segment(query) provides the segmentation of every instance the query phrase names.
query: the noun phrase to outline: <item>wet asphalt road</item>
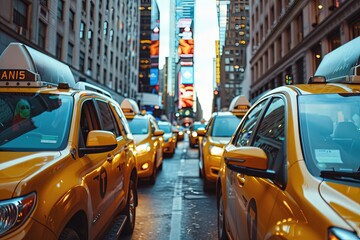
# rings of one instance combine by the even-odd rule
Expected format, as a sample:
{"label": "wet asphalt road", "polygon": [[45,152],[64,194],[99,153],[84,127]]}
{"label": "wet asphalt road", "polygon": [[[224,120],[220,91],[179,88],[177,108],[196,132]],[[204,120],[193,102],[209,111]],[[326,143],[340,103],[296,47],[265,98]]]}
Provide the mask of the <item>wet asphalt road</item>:
{"label": "wet asphalt road", "polygon": [[140,181],[138,187],[139,206],[137,207],[135,231],[131,236],[121,236],[121,239],[169,240],[188,240],[193,239],[199,240],[204,239],[208,240],[217,239],[217,214],[215,189],[208,192],[203,192],[203,180],[199,177],[198,164],[198,148],[190,149],[186,136],[184,141],[179,142],[175,153],[173,157],[165,157],[163,163],[163,169],[158,174],[155,185],[151,185],[144,181]]}

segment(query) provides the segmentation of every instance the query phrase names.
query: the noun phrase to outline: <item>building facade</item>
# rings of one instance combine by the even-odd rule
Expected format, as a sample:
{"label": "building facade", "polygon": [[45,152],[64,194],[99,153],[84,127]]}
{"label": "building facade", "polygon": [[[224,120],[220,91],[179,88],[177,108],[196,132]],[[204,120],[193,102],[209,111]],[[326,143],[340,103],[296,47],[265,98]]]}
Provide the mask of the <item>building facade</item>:
{"label": "building facade", "polygon": [[251,68],[251,86],[250,95],[252,99],[256,99],[266,91],[285,84],[285,81],[290,79],[294,83],[307,83],[308,79],[314,74],[316,69],[324,55],[352,39],[360,35],[360,1],[356,0],[309,0],[305,1],[301,0],[250,0],[251,16],[251,58],[250,62]]}
{"label": "building facade", "polygon": [[228,23],[226,29],[225,43],[222,51],[220,63],[220,86],[218,86],[220,99],[220,108],[224,110],[228,108],[233,98],[239,95],[247,95],[247,92],[244,93],[242,85],[245,79],[245,71],[247,59],[246,51],[250,38],[250,34],[249,1],[245,0],[232,0],[230,3]]}
{"label": "building facade", "polygon": [[114,97],[120,101],[125,97],[135,98],[137,94],[138,82],[139,28],[139,1],[129,0],[105,1],[77,1],[73,0],[69,1],[59,0],[52,1],[44,0],[5,0],[1,2],[0,17],[0,52],[11,42],[22,42],[47,54],[69,65],[77,80],[87,81],[105,88],[112,93]]}

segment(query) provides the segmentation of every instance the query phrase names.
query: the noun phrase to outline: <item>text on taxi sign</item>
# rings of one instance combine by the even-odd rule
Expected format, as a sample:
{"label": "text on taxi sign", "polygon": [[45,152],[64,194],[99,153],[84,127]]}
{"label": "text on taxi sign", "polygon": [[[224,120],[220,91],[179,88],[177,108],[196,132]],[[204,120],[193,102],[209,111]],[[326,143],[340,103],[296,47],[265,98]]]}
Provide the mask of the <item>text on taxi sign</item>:
{"label": "text on taxi sign", "polygon": [[27,70],[21,69],[23,70],[18,70],[10,69],[12,70],[5,69],[7,70],[0,70],[0,80],[5,81],[22,81],[26,80],[31,81],[35,81],[36,79],[36,75]]}

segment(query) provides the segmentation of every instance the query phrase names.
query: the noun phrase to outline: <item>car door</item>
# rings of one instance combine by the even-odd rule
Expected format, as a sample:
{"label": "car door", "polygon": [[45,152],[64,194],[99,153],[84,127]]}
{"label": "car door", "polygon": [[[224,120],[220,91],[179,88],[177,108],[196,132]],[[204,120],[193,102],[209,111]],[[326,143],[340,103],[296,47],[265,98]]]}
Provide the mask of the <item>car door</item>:
{"label": "car door", "polygon": [[253,132],[249,140],[249,145],[263,149],[268,157],[269,162],[268,168],[279,173],[279,181],[271,181],[268,179],[253,177],[242,174],[232,174],[236,198],[236,212],[240,213],[237,223],[238,237],[246,239],[264,239],[267,232],[267,224],[271,215],[278,194],[280,190],[280,185],[282,176],[279,170],[281,165],[285,163],[284,145],[285,141],[285,100],[280,97],[275,97],[270,99],[269,103],[266,108],[262,107],[264,110],[264,114],[259,116],[254,124]]}
{"label": "car door", "polygon": [[[241,192],[243,175],[231,170],[230,168],[226,168],[226,197],[228,202],[227,207],[225,214],[227,216],[229,225],[230,231],[234,238],[238,238],[242,239],[246,231],[240,223],[246,223],[247,219],[247,203],[245,199],[243,199],[243,193]],[[268,101],[263,101],[257,105],[253,107],[252,111],[249,112],[245,119],[241,122],[241,126],[236,131],[234,139],[232,142],[236,147],[248,146],[255,127],[259,117],[263,110],[267,102]]]}
{"label": "car door", "polygon": [[[109,219],[109,209],[111,209],[114,181],[112,171],[112,163],[109,158],[113,157],[113,151],[109,152],[92,154],[85,154],[84,156],[80,156],[80,160],[84,165],[84,171],[82,174],[82,184],[85,185],[89,192],[90,197],[89,201],[89,205],[91,216],[91,229],[92,235],[100,232],[102,228]],[[79,148],[84,147],[86,143],[87,135],[91,130],[102,130],[103,123],[100,122],[100,114],[98,114],[98,108],[96,102],[93,98],[88,98],[81,104],[81,112],[79,134]]]}
{"label": "car door", "polygon": [[128,147],[129,142],[125,135],[121,132],[120,127],[121,122],[115,116],[116,110],[114,105],[102,100],[96,100],[100,117],[101,129],[103,130],[112,132],[116,137],[118,145],[112,152],[107,155],[108,166],[110,171],[109,174],[110,183],[109,188],[111,188],[113,200],[112,203],[112,208],[116,210],[119,204],[124,200],[126,195],[124,187],[124,174],[125,166],[127,161],[129,148]]}

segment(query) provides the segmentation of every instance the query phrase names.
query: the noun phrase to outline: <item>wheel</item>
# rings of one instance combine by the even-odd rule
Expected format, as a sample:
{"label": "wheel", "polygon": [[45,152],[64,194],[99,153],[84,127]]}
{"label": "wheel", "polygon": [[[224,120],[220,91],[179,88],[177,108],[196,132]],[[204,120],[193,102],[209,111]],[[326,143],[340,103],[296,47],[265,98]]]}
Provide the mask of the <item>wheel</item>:
{"label": "wheel", "polygon": [[150,177],[150,181],[149,179],[150,184],[154,185],[156,181],[157,175],[157,169],[156,162],[155,160],[153,167],[153,172],[151,176]]}
{"label": "wheel", "polygon": [[123,214],[127,216],[127,219],[123,230],[126,235],[132,234],[135,226],[136,214],[136,202],[137,196],[135,183],[131,178],[129,185],[129,189],[127,201],[127,204],[123,212]]}
{"label": "wheel", "polygon": [[70,228],[68,228],[68,227],[64,229],[61,233],[59,237],[59,240],[80,240],[80,238],[76,231],[74,229]]}
{"label": "wheel", "polygon": [[224,207],[222,194],[220,189],[219,191],[220,193],[218,207],[218,239],[223,240],[228,240],[227,233],[226,235],[225,218],[225,212]]}

